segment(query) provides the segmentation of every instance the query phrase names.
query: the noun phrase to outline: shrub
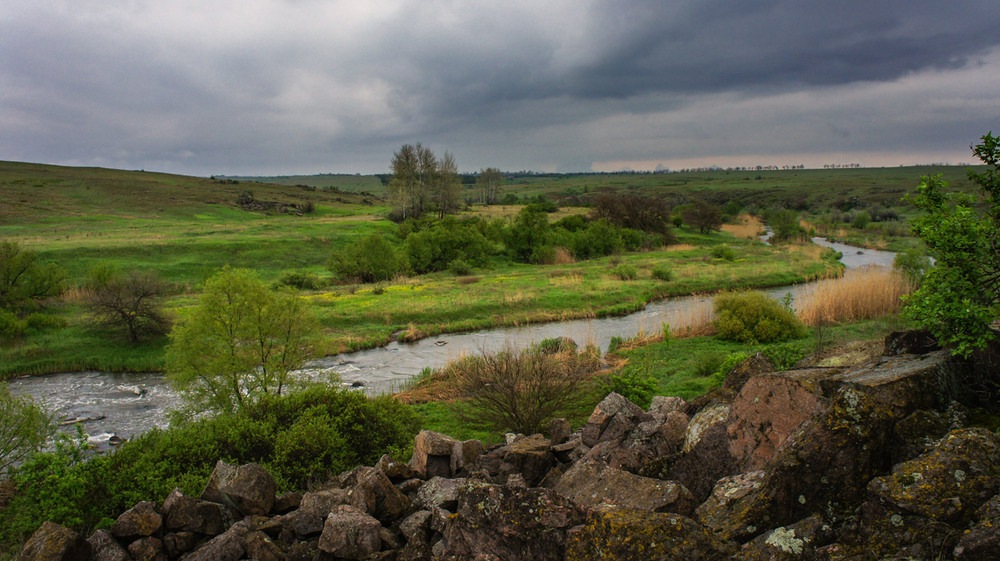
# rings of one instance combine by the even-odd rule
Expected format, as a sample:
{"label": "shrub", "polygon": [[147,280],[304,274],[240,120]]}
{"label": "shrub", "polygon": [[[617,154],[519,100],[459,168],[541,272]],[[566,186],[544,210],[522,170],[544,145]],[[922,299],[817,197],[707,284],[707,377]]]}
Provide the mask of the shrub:
{"label": "shrub", "polygon": [[277,286],[285,286],[301,290],[317,290],[323,288],[324,284],[322,280],[316,275],[308,272],[300,271],[289,271],[281,274],[277,282]]}
{"label": "shrub", "polygon": [[719,245],[713,247],[711,250],[711,255],[716,258],[731,262],[736,260],[736,254],[734,249],[726,245]]}
{"label": "shrub", "polygon": [[619,336],[612,336],[609,341],[607,352],[609,354],[615,353],[621,346],[624,342],[623,338]]}
{"label": "shrub", "polygon": [[932,265],[931,261],[923,248],[912,248],[896,254],[893,263],[893,268],[902,273],[904,277],[910,281],[914,287],[919,287],[925,275],[930,269]]}
{"label": "shrub", "polygon": [[712,374],[713,378],[713,385],[717,387],[722,385],[726,378],[733,370],[737,366],[749,358],[749,355],[743,352],[737,352],[726,356],[719,365],[715,372]]}
{"label": "shrub", "polygon": [[7,341],[11,341],[16,340],[23,336],[27,328],[27,322],[21,319],[11,311],[0,309],[0,340]]}
{"label": "shrub", "polygon": [[652,278],[667,282],[674,280],[674,272],[667,264],[657,264],[652,269],[651,274]]}
{"label": "shrub", "polygon": [[39,331],[66,327],[68,323],[64,318],[59,317],[43,313],[33,312],[24,319],[27,328]]}
{"label": "shrub", "polygon": [[695,374],[699,377],[705,377],[710,376],[716,373],[724,362],[725,358],[722,353],[715,351],[703,353],[695,357],[694,370]]}
{"label": "shrub", "polygon": [[468,263],[461,259],[456,259],[449,263],[448,269],[450,273],[456,276],[463,276],[471,274],[473,269]]}
{"label": "shrub", "polygon": [[144,335],[163,335],[169,328],[170,322],[162,309],[162,301],[168,291],[168,285],[152,271],[136,270],[127,273],[115,272],[105,276],[91,278],[92,287],[88,307],[96,323],[112,330],[124,330],[132,343],[137,343]]}
{"label": "shrub", "polygon": [[372,283],[390,280],[403,270],[403,263],[399,258],[395,249],[382,235],[376,233],[362,239],[356,244],[350,245],[332,254],[328,265],[332,273],[342,282],[349,282]]}
{"label": "shrub", "polygon": [[638,275],[636,268],[627,264],[621,264],[611,269],[611,274],[622,281],[635,280]]}
{"label": "shrub", "polygon": [[574,255],[578,259],[587,259],[609,255],[619,252],[623,247],[622,242],[621,229],[616,227],[604,220],[598,220],[590,224],[587,229],[577,233],[574,238],[572,247]]}
{"label": "shrub", "polygon": [[780,303],[760,292],[737,292],[717,295],[714,301],[716,317],[714,325],[721,338],[749,343],[767,343],[802,337],[805,333],[805,328],[795,316]]}
{"label": "shrub", "polygon": [[404,250],[411,269],[419,274],[446,270],[452,261],[461,260],[475,266],[485,265],[492,246],[474,225],[460,222],[451,217],[446,217],[427,229],[410,234],[406,239]]}
{"label": "shrub", "polygon": [[618,393],[644,409],[648,408],[658,387],[658,380],[648,372],[627,371],[619,373],[606,375],[600,381],[600,395],[605,396],[612,392]]}

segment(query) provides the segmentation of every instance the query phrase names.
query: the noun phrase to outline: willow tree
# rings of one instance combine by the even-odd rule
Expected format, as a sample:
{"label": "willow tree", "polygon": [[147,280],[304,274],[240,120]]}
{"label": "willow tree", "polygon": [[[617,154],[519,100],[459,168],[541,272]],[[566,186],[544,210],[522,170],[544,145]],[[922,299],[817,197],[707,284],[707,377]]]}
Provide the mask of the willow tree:
{"label": "willow tree", "polygon": [[313,320],[302,300],[290,293],[272,291],[250,271],[226,268],[207,280],[198,304],[173,327],[167,352],[167,370],[170,381],[194,407],[224,412],[234,412],[254,403],[265,394],[280,395],[296,386],[293,372],[301,367],[308,355],[306,338]]}

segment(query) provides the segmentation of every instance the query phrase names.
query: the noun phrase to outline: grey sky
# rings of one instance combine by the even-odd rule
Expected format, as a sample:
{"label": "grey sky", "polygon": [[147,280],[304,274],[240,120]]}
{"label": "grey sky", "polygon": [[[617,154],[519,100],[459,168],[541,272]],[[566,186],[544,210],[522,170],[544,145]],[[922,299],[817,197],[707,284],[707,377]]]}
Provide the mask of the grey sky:
{"label": "grey sky", "polygon": [[393,151],[406,142],[421,142],[438,152],[451,151],[464,172],[490,166],[511,170],[580,171],[718,165],[858,163],[876,165],[972,161],[968,145],[989,130],[1000,131],[1000,3],[995,0],[759,0],[477,1],[147,0],[7,0],[0,10],[0,159],[207,174],[369,173],[386,171]]}

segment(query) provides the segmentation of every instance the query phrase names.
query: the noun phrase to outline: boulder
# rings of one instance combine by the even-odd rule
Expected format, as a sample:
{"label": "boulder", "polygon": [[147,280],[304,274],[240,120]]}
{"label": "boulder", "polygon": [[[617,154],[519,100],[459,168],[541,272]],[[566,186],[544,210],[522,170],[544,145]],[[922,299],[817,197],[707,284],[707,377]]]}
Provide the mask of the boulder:
{"label": "boulder", "polygon": [[900,511],[915,514],[954,525],[967,525],[978,508],[1000,491],[1000,437],[982,428],[970,428],[951,432],[932,450],[912,460],[896,465],[891,474],[873,479],[867,487],[871,497]]}
{"label": "boulder", "polygon": [[303,496],[302,492],[289,492],[276,496],[274,504],[272,508],[273,513],[278,514],[285,514],[300,507]]}
{"label": "boulder", "polygon": [[581,461],[570,468],[560,479],[554,490],[582,506],[591,507],[604,503],[614,504],[620,507],[661,512],[674,512],[684,514],[690,514],[695,506],[694,499],[688,490],[676,482],[666,481],[640,476],[595,462]]}
{"label": "boulder", "polygon": [[960,561],[991,561],[1000,559],[1000,495],[996,495],[979,508],[976,513],[977,523],[964,533],[953,550],[954,557]]}
{"label": "boulder", "polygon": [[937,351],[923,355],[904,355],[878,358],[864,364],[830,376],[819,383],[827,395],[837,392],[840,387],[852,385],[864,387],[866,393],[893,407],[893,412],[899,419],[918,409],[929,409],[945,410],[953,400],[960,400],[966,392],[958,380],[963,368],[952,357],[948,351]]}
{"label": "boulder", "polygon": [[357,474],[356,482],[348,494],[351,504],[356,508],[373,516],[380,521],[389,524],[401,518],[410,507],[410,499],[395,487],[384,473],[376,468],[361,467],[356,470]]}
{"label": "boulder", "polygon": [[833,517],[850,515],[863,500],[868,482],[877,474],[887,469],[883,452],[894,419],[891,408],[858,389],[846,386],[831,401],[827,411],[808,422],[787,440],[767,466],[760,485],[740,499],[731,508],[732,515],[720,528],[723,539],[748,540],[769,529],[787,525],[821,511]]}
{"label": "boulder", "polygon": [[177,488],[164,500],[161,510],[165,518],[165,528],[170,531],[189,531],[211,536],[221,534],[231,522],[231,518],[221,505],[185,496]]}
{"label": "boulder", "polygon": [[612,392],[599,403],[592,413],[582,431],[582,441],[585,446],[591,447],[602,441],[613,440],[621,440],[639,423],[653,418],[638,406],[619,394]]}
{"label": "boulder", "polygon": [[507,446],[500,469],[500,475],[521,474],[528,486],[536,486],[555,464],[555,457],[550,448],[548,440],[542,434],[538,434],[519,439]]}
{"label": "boulder", "polygon": [[108,530],[101,529],[94,532],[87,540],[90,547],[92,559],[95,561],[132,561],[126,549],[119,544]]}
{"label": "boulder", "polygon": [[169,558],[175,559],[195,548],[199,540],[199,535],[189,531],[180,531],[165,534],[163,538],[163,549]]}
{"label": "boulder", "polygon": [[730,561],[794,561],[810,558],[817,548],[829,544],[835,537],[834,530],[817,514],[791,525],[777,528],[759,536],[745,545],[732,557]]}
{"label": "boulder", "polygon": [[606,506],[589,511],[585,525],[571,532],[567,541],[565,561],[589,561],[595,559],[613,559],[621,561],[645,561],[655,559],[678,561],[713,561],[726,559],[733,548],[719,540],[696,522],[680,515]]}
{"label": "boulder", "polygon": [[549,439],[551,445],[558,445],[567,441],[572,431],[571,423],[566,418],[555,418],[550,421],[548,429]]}
{"label": "boulder", "polygon": [[472,466],[476,461],[485,451],[482,442],[478,440],[468,440],[464,441],[456,442],[453,447],[450,462],[451,474],[454,475],[458,474],[468,466]]}
{"label": "boulder", "polygon": [[244,514],[268,514],[274,505],[275,499],[276,483],[271,475],[256,463],[234,466],[220,460],[216,465],[201,495],[201,499],[230,505]]}
{"label": "boulder", "polygon": [[450,479],[438,477],[434,477],[425,483],[418,492],[413,502],[416,507],[428,511],[432,508],[437,507],[454,511],[457,506],[457,502],[460,488],[465,484],[466,480],[463,478]]}
{"label": "boulder", "polygon": [[686,402],[683,398],[672,396],[653,396],[648,412],[654,419],[664,420],[668,414],[675,411],[684,412],[686,406]]}
{"label": "boulder", "polygon": [[577,462],[598,462],[616,468],[631,472],[639,472],[656,457],[652,451],[640,445],[624,445],[618,442],[610,441],[603,441],[593,447]]}
{"label": "boulder", "polygon": [[426,545],[430,536],[430,520],[433,513],[429,510],[418,510],[403,520],[399,525],[399,530],[409,544],[409,542],[419,542]]}
{"label": "boulder", "polygon": [[460,492],[457,513],[447,523],[442,541],[435,546],[435,552],[442,558],[452,556],[461,559],[472,559],[479,555],[493,555],[502,560],[563,561],[567,530],[583,522],[584,516],[582,509],[566,498],[548,489],[533,488],[521,489],[469,480]]}
{"label": "boulder", "polygon": [[704,433],[713,425],[726,423],[729,417],[731,407],[727,404],[717,404],[702,409],[693,416],[687,426],[683,448],[684,453],[690,452],[695,446],[701,438]]}
{"label": "boulder", "polygon": [[740,392],[745,384],[753,377],[769,373],[774,371],[774,365],[763,353],[759,352],[740,363],[727,374],[723,382],[723,387],[734,391],[735,392]]}
{"label": "boulder", "polygon": [[244,546],[247,556],[253,561],[286,561],[287,557],[279,546],[265,533],[261,531],[253,531],[247,535],[244,541]]}
{"label": "boulder", "polygon": [[46,521],[36,530],[22,548],[17,559],[21,561],[84,561],[88,559],[91,553],[89,543],[79,534],[67,528],[49,521]]}
{"label": "boulder", "polygon": [[722,530],[733,515],[732,509],[741,499],[759,488],[764,478],[764,470],[738,474],[720,479],[716,484],[709,497],[695,509],[695,518],[708,528],[714,531]]}
{"label": "boulder", "polygon": [[428,479],[435,476],[448,477],[452,475],[451,468],[451,457],[457,440],[447,435],[433,431],[421,430],[414,439],[414,452],[409,464],[419,478]]}
{"label": "boulder", "polygon": [[238,561],[245,555],[244,540],[249,532],[247,525],[242,522],[237,522],[223,533],[213,538],[184,557],[184,561]]}
{"label": "boulder", "polygon": [[409,465],[398,460],[384,453],[374,467],[382,472],[394,483],[398,483],[415,477],[415,472]]}
{"label": "boulder", "polygon": [[664,479],[673,480],[685,486],[692,494],[696,503],[701,503],[710,495],[718,480],[725,477],[736,474],[740,471],[730,451],[730,442],[728,438],[726,426],[722,423],[713,423],[703,432],[692,449],[677,460]]}
{"label": "boulder", "polygon": [[138,539],[129,544],[127,549],[129,554],[134,561],[166,561],[166,556],[163,550],[163,545],[160,539],[150,536],[146,536]]}
{"label": "boulder", "polygon": [[116,538],[128,542],[143,537],[153,535],[161,530],[163,526],[163,519],[151,502],[143,501],[121,514],[111,527],[111,534]]}
{"label": "boulder", "polygon": [[320,537],[318,546],[320,550],[329,553],[338,558],[349,559],[363,559],[380,550],[381,544],[380,532],[381,526],[378,520],[350,506],[344,505],[338,507],[326,517],[323,531]]}
{"label": "boulder", "polygon": [[731,406],[727,430],[730,441],[730,451],[741,471],[760,470],[774,455],[779,446],[804,422],[819,414],[824,409],[826,400],[800,381],[781,375],[755,376],[746,382]]}

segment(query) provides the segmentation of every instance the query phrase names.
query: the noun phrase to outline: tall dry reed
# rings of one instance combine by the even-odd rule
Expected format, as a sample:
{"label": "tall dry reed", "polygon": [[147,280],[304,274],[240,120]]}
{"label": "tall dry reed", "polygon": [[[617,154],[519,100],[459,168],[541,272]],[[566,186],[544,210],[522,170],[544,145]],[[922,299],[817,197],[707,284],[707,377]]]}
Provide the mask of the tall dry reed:
{"label": "tall dry reed", "polygon": [[855,321],[887,316],[897,313],[902,306],[901,297],[911,292],[913,288],[903,275],[893,269],[877,266],[869,266],[850,271],[843,277],[819,282],[814,288],[804,290],[798,299],[798,316],[806,324],[812,326],[845,321]]}

